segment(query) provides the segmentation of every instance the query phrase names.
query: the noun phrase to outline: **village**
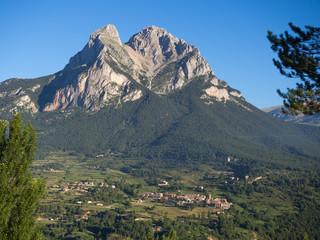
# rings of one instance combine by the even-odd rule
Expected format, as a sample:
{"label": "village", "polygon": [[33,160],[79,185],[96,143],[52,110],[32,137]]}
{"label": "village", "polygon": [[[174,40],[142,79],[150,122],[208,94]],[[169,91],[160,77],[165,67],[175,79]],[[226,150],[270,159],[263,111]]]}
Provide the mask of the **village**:
{"label": "village", "polygon": [[[204,202],[209,206],[218,209],[229,209],[233,203],[228,202],[227,199],[221,198],[212,198],[210,193],[207,196],[195,193],[191,193],[183,195],[179,195],[174,193],[151,192],[147,192],[139,195],[140,197],[136,203],[142,203],[147,199],[159,202],[160,203],[164,203],[166,207],[181,206],[187,204],[203,203]],[[95,184],[94,182],[81,181],[79,182],[74,182],[69,184],[62,187],[58,185],[51,186],[51,189],[59,190],[62,194],[72,191],[76,195],[83,195],[88,193],[90,187],[109,187],[115,190],[116,186],[114,185],[109,185],[102,182],[102,183]],[[162,180],[157,186],[163,186],[168,185],[168,182]],[[197,189],[203,190],[203,186],[198,186]],[[102,203],[97,203],[98,206],[102,206]],[[92,204],[92,201],[87,202]],[[81,201],[77,203],[82,203]]]}
{"label": "village", "polygon": [[60,190],[62,194],[70,191],[75,191],[75,195],[80,195],[88,193],[89,187],[96,187],[94,186],[101,187],[109,187],[113,189],[117,188],[116,187],[115,185],[110,185],[103,183],[103,182],[96,185],[94,182],[87,182],[85,181],[81,182],[74,182],[62,187],[58,185],[55,185],[51,186],[51,190],[52,189]]}
{"label": "village", "polygon": [[185,204],[190,204],[204,202],[210,206],[217,209],[228,209],[231,207],[232,203],[228,202],[226,199],[222,198],[212,198],[210,193],[208,196],[197,194],[191,194],[179,195],[172,193],[157,193],[149,192],[151,193],[146,193],[140,194],[141,199],[139,199],[137,203],[141,203],[146,199],[150,199],[163,203],[168,207],[173,206],[181,206]]}

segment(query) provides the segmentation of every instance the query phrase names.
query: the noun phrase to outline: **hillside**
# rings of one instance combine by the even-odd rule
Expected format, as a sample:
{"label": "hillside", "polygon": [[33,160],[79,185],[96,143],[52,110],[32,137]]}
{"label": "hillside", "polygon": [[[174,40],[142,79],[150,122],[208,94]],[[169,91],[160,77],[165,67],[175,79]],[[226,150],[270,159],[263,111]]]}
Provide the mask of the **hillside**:
{"label": "hillside", "polygon": [[50,76],[34,79],[11,79],[0,83],[0,110],[3,118],[9,119],[13,111],[23,112],[25,118],[32,121],[39,133],[39,154],[57,150],[78,152],[91,156],[108,153],[122,154],[123,157],[139,157],[151,159],[170,159],[174,161],[224,161],[228,156],[250,162],[290,166],[317,167],[320,151],[318,147],[320,138],[319,129],[305,126],[299,126],[278,120],[259,110],[247,102],[241,95],[240,91],[233,89],[225,82],[218,79],[197,48],[173,36],[164,29],[153,26],[145,28],[139,33],[131,37],[127,44],[122,44],[117,31],[113,25],[108,25],[91,34],[88,44],[72,58],[63,70]]}
{"label": "hillside", "polygon": [[114,25],[107,25],[91,34],[88,42],[82,50],[72,57],[64,69],[51,75],[33,79],[10,79],[0,83],[0,119],[9,120],[15,112],[21,112],[25,121],[31,121],[38,134],[38,149],[36,159],[31,169],[34,176],[46,179],[48,195],[41,203],[37,211],[40,215],[38,221],[44,223],[44,239],[151,239],[182,239],[186,240],[231,239],[318,239],[320,215],[320,163],[320,128],[301,124],[286,122],[258,109],[241,96],[241,92],[218,78],[195,46],[173,36],[164,29],[153,26],[147,27],[130,38],[127,43],[122,43]]}

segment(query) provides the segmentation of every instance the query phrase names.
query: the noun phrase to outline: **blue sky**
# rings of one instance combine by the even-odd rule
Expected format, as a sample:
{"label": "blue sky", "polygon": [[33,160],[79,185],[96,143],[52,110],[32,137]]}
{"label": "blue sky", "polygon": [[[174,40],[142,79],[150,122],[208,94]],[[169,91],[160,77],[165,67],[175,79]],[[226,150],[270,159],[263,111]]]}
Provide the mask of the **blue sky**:
{"label": "blue sky", "polygon": [[273,65],[272,60],[276,56],[270,48],[270,44],[266,38],[267,30],[272,30],[277,35],[289,29],[288,22],[301,27],[308,25],[320,27],[320,0],[314,0],[274,0],[248,1],[242,0],[218,1],[214,0],[182,1],[168,0],[156,1],[137,1],[75,0],[35,1],[3,0],[0,3],[0,81],[15,77],[28,78],[38,77],[54,73],[62,69],[68,62],[71,57],[83,48],[93,31],[108,24],[114,24],[118,30],[122,42],[128,41],[129,37],[147,26],[154,25],[165,28],[169,32],[178,38],[182,38],[189,43],[198,47],[202,56],[206,58],[218,78],[229,83],[231,87],[238,89],[249,102],[260,108],[282,104],[282,99],[276,94],[276,89],[280,88],[283,92],[288,87],[294,87],[296,79],[290,79],[283,77]]}

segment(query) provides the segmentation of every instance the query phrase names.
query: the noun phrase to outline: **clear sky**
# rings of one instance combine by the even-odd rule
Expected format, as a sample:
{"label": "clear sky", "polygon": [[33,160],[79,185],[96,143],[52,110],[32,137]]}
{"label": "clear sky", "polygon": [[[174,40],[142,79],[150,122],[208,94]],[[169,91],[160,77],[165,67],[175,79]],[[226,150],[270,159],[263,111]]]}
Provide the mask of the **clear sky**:
{"label": "clear sky", "polygon": [[118,30],[123,43],[127,42],[130,36],[138,32],[146,26],[154,25],[164,28],[173,35],[183,39],[189,43],[198,47],[202,56],[206,58],[218,78],[229,83],[231,87],[240,90],[245,98],[251,103],[259,108],[273,106],[282,104],[282,100],[275,91],[279,88],[283,91],[288,87],[294,87],[296,79],[288,79],[282,76],[273,65],[272,60],[276,56],[270,48],[270,44],[266,38],[267,30],[271,30],[275,33],[279,34],[289,29],[288,22],[301,27],[308,25],[320,27],[320,0],[232,0],[228,1],[214,0],[180,1],[170,0],[149,1],[69,0],[56,0],[52,1],[40,0],[0,0],[0,81],[15,77],[26,78],[34,78],[54,73],[62,69],[68,62],[71,57],[83,48],[92,32],[108,24],[114,24]]}

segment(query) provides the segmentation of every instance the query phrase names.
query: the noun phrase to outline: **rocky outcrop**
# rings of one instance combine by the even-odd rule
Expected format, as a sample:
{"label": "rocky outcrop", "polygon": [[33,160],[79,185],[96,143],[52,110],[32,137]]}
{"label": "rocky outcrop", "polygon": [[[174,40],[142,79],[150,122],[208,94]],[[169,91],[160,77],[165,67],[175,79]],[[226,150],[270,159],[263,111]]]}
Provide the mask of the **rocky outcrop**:
{"label": "rocky outcrop", "polygon": [[35,104],[28,95],[25,95],[17,99],[14,103],[15,107],[10,111],[15,111],[19,109],[19,108],[23,108],[24,110],[28,111],[33,114],[38,112],[38,109]]}
{"label": "rocky outcrop", "polygon": [[214,104],[215,101],[227,103],[225,102],[229,101],[233,102],[240,106],[249,111],[253,111],[251,109],[241,104],[239,100],[245,100],[242,96],[240,91],[233,89],[225,82],[221,81],[215,77],[213,77],[207,81],[208,85],[210,85],[210,87],[206,88],[203,89],[203,93],[200,98],[205,101],[204,102],[204,103],[210,105],[210,104]]}
{"label": "rocky outcrop", "polygon": [[50,111],[58,109],[62,109],[75,106],[82,107],[92,110],[98,110],[103,106],[118,103],[129,93],[126,91],[131,83],[129,79],[131,75],[134,75],[133,61],[123,47],[116,29],[113,25],[108,25],[91,34],[89,41],[83,50],[70,59],[69,63],[45,89],[43,93],[40,97],[43,111]]}
{"label": "rocky outcrop", "polygon": [[[18,111],[21,112],[28,112],[33,114],[38,112],[38,108],[35,103],[26,92],[27,91],[35,92],[36,90],[40,88],[40,84],[37,84],[32,87],[23,89],[22,87],[17,88],[5,91],[0,91],[0,100],[4,100],[4,102],[9,102],[9,104],[0,104],[1,105],[0,109],[0,113],[3,111],[14,112]],[[1,87],[0,88],[0,90],[3,86],[8,84],[8,82],[3,82]],[[8,80],[11,81],[13,80]]]}
{"label": "rocky outcrop", "polygon": [[[117,105],[129,101],[135,101],[143,96],[143,88],[145,87],[157,94],[166,94],[183,87],[191,81],[201,76],[205,76],[207,80],[212,82],[213,86],[205,90],[205,94],[202,98],[214,97],[219,101],[227,101],[240,96],[235,92],[229,94],[229,90],[225,89],[227,85],[215,78],[212,70],[197,48],[190,45],[182,39],[178,39],[162,28],[151,26],[145,28],[140,32],[131,37],[126,44],[122,44],[115,26],[107,25],[91,34],[89,41],[83,49],[72,58],[63,70],[56,74],[55,78],[45,87],[39,97],[40,111],[50,111],[72,107],[83,107],[94,111],[108,105]],[[217,88],[218,84],[223,89]]]}
{"label": "rocky outcrop", "polygon": [[200,54],[199,50],[195,47],[190,45],[182,39],[179,39],[173,36],[164,29],[153,26],[145,28],[137,34],[131,37],[127,44],[127,45],[131,47],[139,57],[132,56],[132,57],[138,65],[143,66],[143,68],[147,73],[146,81],[143,83],[149,88],[159,94],[165,94],[175,89],[180,88],[190,81],[192,78],[203,75],[214,74],[210,66]]}
{"label": "rocky outcrop", "polygon": [[184,56],[191,51],[196,47],[192,47],[184,41],[180,40],[173,36],[164,29],[153,26],[145,28],[140,32],[130,38],[127,44],[129,46],[136,52],[140,53],[144,58],[151,60],[152,64],[148,69],[152,74],[158,70],[164,64],[171,60],[176,60],[178,56]]}

